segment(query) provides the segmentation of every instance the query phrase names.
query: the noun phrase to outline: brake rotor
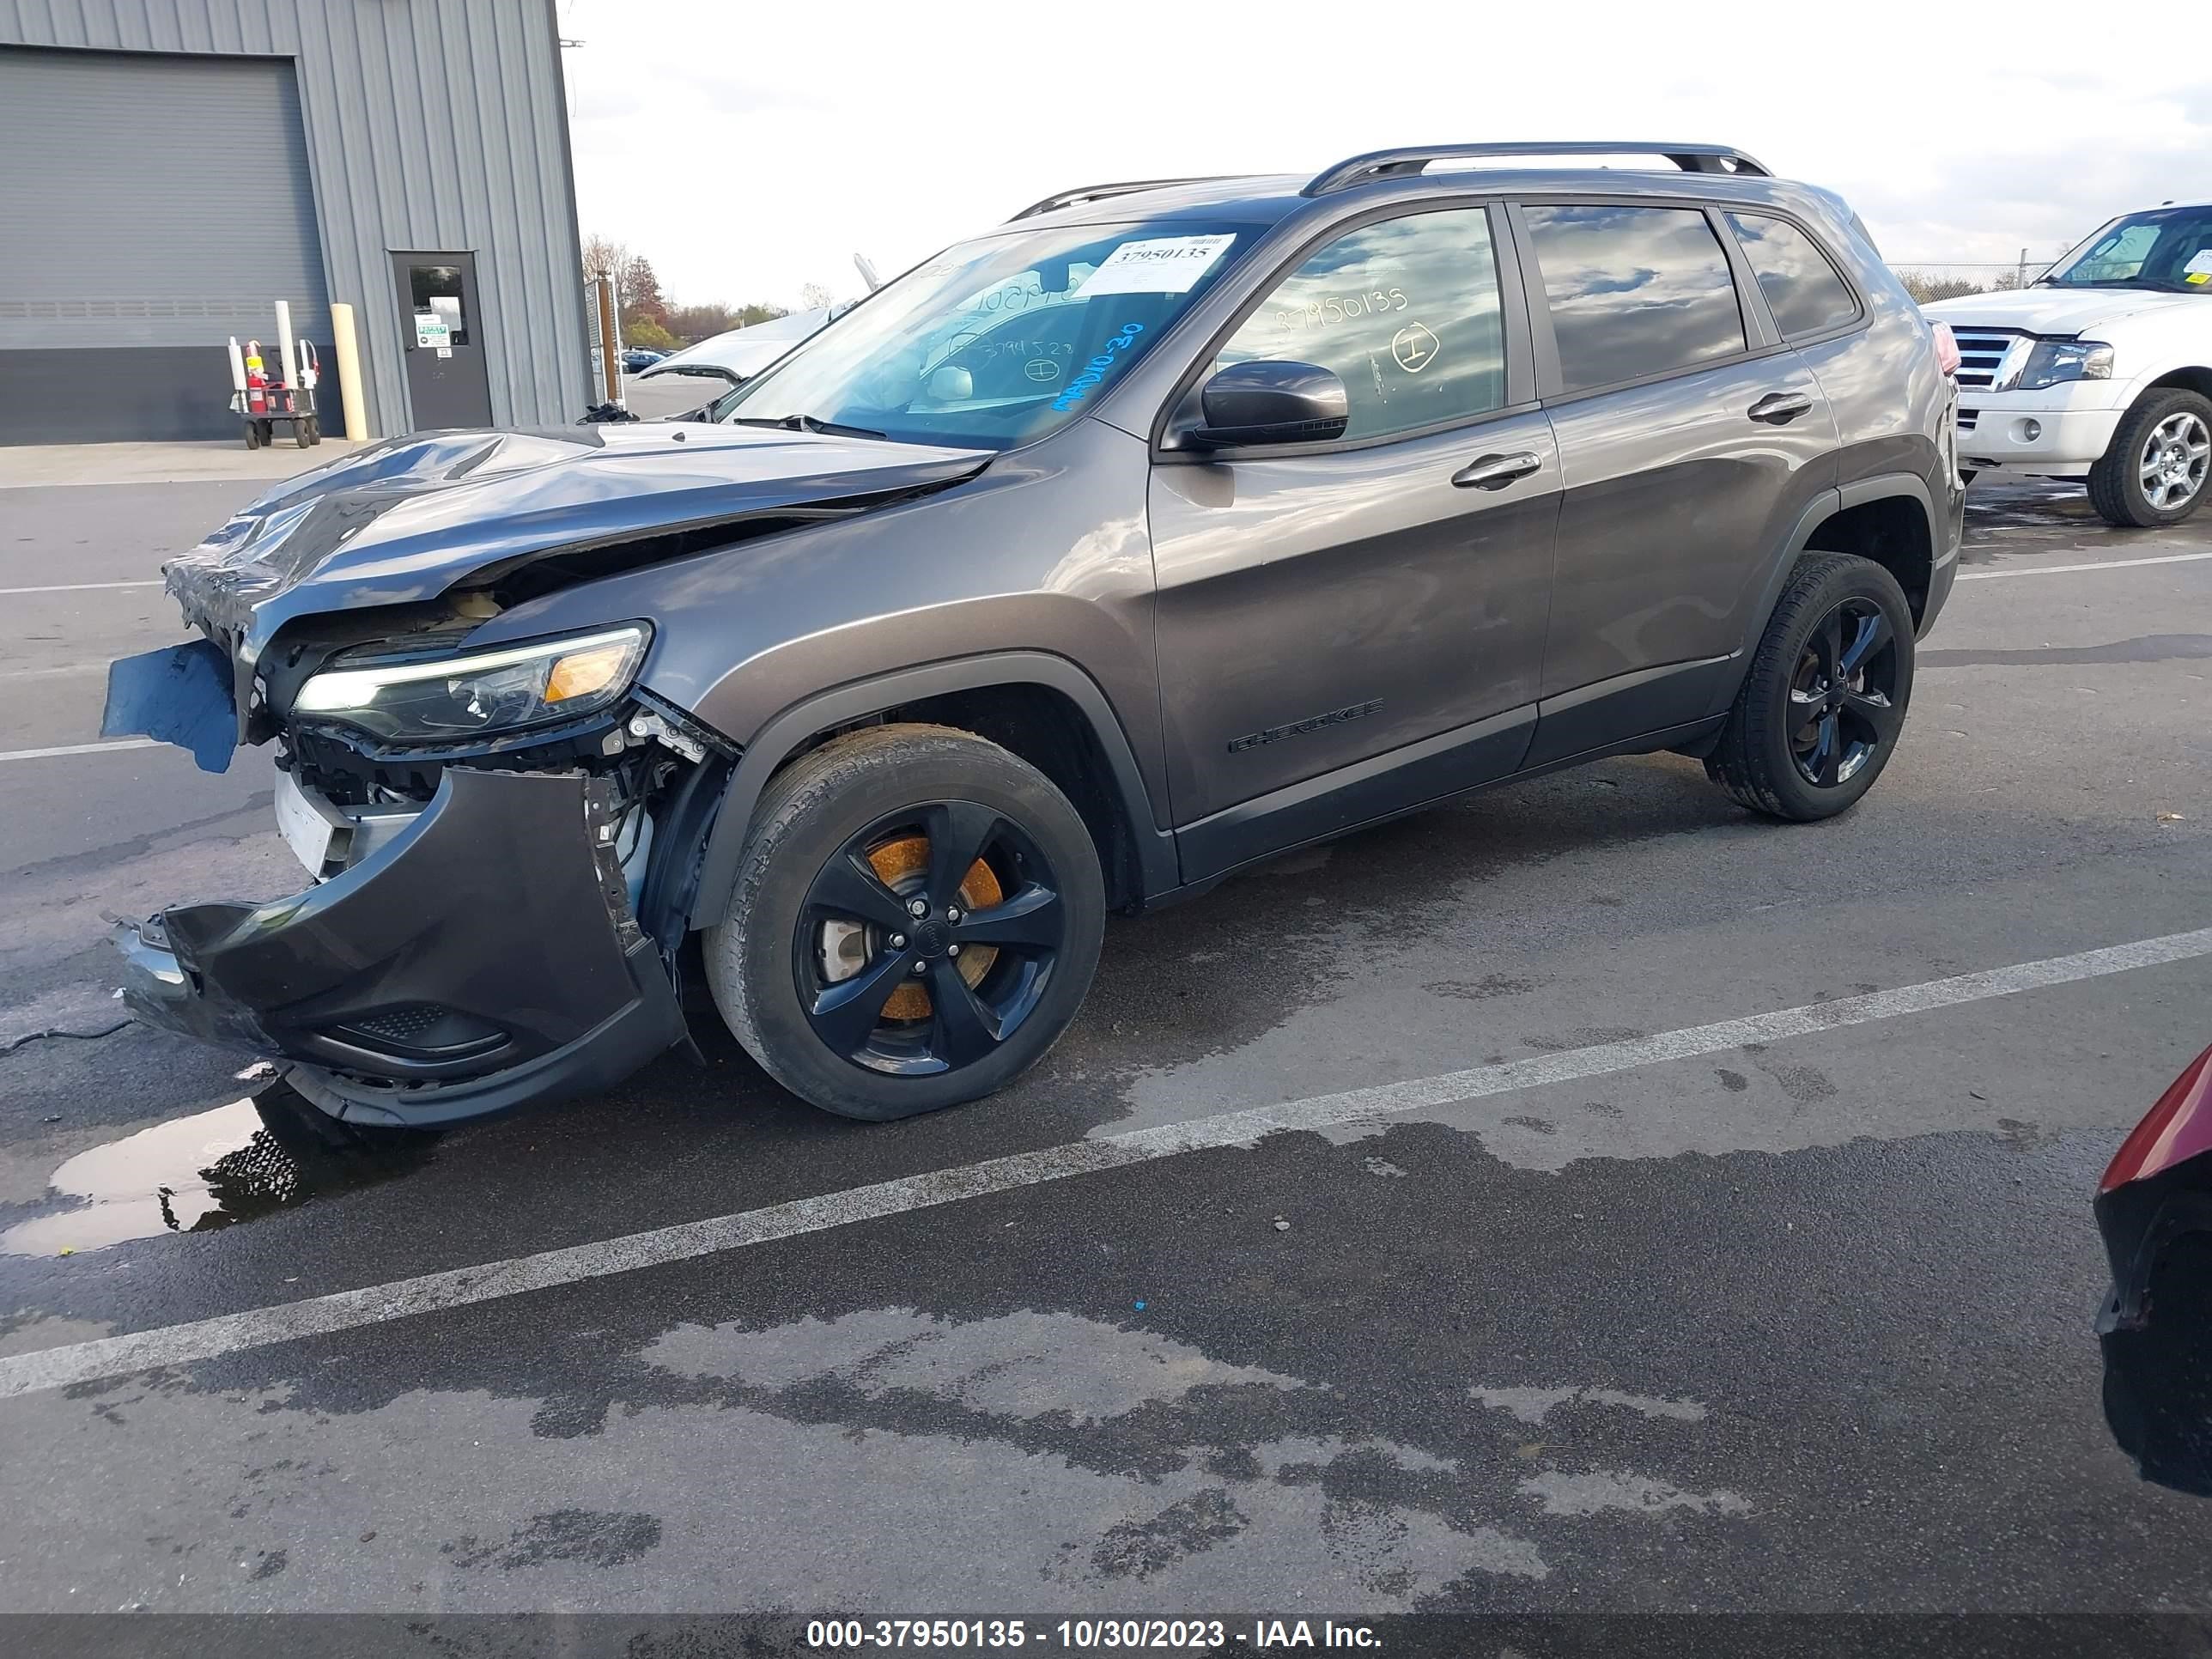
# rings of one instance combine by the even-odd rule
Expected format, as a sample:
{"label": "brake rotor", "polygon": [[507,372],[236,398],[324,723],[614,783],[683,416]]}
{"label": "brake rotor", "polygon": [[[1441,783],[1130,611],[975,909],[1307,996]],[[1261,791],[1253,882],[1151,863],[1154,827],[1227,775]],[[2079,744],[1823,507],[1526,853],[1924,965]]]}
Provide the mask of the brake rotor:
{"label": "brake rotor", "polygon": [[[927,875],[931,854],[927,836],[909,835],[888,842],[869,853],[869,860],[879,879],[894,891],[902,891],[900,883]],[[962,908],[969,913],[999,904],[1004,896],[1001,885],[988,865],[980,859],[971,865],[958,889]],[[895,989],[884,1006],[883,1017],[886,1021],[908,1021],[929,1018],[933,1009],[927,988],[917,980],[909,979]],[[978,945],[964,950],[954,964],[963,981],[972,988],[980,983],[996,960],[997,947]]]}

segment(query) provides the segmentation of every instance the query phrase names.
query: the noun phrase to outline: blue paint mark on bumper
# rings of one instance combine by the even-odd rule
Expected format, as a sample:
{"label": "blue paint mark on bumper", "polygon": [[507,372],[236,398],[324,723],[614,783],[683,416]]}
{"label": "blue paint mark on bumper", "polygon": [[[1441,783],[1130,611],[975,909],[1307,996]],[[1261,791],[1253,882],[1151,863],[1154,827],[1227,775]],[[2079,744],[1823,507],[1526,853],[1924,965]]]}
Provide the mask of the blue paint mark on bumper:
{"label": "blue paint mark on bumper", "polygon": [[113,661],[109,668],[106,699],[101,726],[102,737],[143,735],[190,750],[201,769],[213,773],[226,772],[235,748],[238,729],[231,665],[223,652],[211,641],[203,639]]}

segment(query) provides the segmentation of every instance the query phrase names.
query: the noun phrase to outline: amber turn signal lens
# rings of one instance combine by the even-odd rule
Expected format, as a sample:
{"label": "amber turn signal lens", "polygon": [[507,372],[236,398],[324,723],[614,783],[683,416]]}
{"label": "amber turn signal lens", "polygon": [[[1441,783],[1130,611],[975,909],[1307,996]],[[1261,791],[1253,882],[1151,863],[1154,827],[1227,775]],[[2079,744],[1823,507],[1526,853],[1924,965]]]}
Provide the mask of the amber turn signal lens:
{"label": "amber turn signal lens", "polygon": [[635,649],[633,641],[617,641],[567,655],[556,661],[550,672],[543,700],[550,705],[602,691],[624,674]]}

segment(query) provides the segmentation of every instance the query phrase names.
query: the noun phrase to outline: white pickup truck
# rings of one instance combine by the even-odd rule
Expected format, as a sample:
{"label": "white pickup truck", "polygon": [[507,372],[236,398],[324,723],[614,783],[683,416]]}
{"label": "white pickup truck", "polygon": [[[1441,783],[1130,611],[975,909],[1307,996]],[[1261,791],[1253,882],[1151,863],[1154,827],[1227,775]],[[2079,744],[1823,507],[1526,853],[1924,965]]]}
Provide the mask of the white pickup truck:
{"label": "white pickup truck", "polygon": [[2212,203],[2170,204],[2117,217],[2071,251],[2036,283],[2022,289],[1966,295],[1925,306],[1926,314],[1951,326],[1961,353],[1958,443],[1962,474],[1987,471],[2086,481],[2093,506],[2112,525],[2152,527],[2181,521],[2203,501],[2212,456]]}

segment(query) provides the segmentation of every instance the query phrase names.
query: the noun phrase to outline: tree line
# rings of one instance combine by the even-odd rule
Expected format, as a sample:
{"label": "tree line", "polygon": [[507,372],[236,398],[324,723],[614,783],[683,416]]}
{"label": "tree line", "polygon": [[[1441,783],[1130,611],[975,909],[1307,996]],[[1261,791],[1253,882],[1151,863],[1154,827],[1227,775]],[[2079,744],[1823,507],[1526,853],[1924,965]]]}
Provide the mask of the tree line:
{"label": "tree line", "polygon": [[787,315],[786,308],[765,302],[732,306],[722,303],[675,304],[665,295],[647,257],[611,238],[595,234],[585,238],[582,248],[583,273],[586,281],[611,280],[614,285],[623,341],[627,345],[667,352],[722,332]]}

